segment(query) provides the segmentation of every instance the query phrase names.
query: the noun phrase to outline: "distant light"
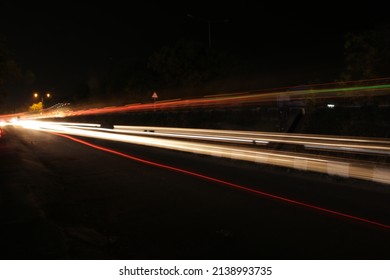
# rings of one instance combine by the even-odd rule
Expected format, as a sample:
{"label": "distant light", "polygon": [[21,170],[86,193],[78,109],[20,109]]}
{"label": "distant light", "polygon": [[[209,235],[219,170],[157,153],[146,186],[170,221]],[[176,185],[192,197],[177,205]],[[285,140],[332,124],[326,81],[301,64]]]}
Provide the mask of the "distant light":
{"label": "distant light", "polygon": [[335,104],[327,104],[327,107],[330,108],[334,108],[335,106]]}

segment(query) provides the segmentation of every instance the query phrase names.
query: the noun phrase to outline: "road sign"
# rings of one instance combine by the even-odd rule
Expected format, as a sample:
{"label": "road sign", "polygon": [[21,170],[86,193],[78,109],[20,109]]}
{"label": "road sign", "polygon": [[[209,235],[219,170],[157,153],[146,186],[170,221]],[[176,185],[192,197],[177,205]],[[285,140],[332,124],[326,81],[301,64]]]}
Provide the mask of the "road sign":
{"label": "road sign", "polygon": [[156,100],[158,97],[157,93],[155,91],[152,96],[152,97],[154,101],[154,111],[156,111]]}

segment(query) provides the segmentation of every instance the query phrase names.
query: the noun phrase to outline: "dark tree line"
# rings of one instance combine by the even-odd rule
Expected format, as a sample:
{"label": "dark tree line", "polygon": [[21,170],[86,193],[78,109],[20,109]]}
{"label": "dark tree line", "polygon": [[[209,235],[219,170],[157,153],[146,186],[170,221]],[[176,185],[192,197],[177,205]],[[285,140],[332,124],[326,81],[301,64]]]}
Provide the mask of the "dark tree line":
{"label": "dark tree line", "polygon": [[117,61],[108,67],[100,71],[91,74],[85,84],[80,86],[75,97],[77,99],[108,99],[112,98],[125,97],[143,102],[144,94],[155,91],[181,88],[200,88],[210,82],[224,75],[229,59],[225,53],[209,48],[208,45],[195,41],[182,39],[170,46],[163,46],[147,56],[141,57],[137,59]]}
{"label": "dark tree line", "polygon": [[[101,76],[97,75],[93,79],[99,79],[99,89],[96,88],[97,84],[89,81],[89,95],[100,95],[105,97],[123,95],[133,96],[135,99],[142,100],[141,95],[154,90],[175,89],[195,89],[199,91],[210,83],[219,79],[231,80],[239,77],[231,73],[242,73],[242,78],[251,67],[249,62],[214,49],[205,44],[195,41],[182,39],[172,45],[163,47],[141,60],[130,63],[122,62],[115,65]],[[341,75],[341,80],[353,80],[366,79],[390,76],[390,27],[388,25],[346,34],[344,42],[344,69]]]}
{"label": "dark tree line", "polygon": [[8,95],[14,94],[15,87],[22,87],[32,83],[34,79],[34,74],[30,71],[23,71],[13,57],[11,50],[8,47],[6,38],[0,33],[0,105],[3,105],[4,102],[4,98]]}
{"label": "dark tree line", "polygon": [[[179,89],[185,98],[184,89],[190,95],[193,88],[198,92],[207,87],[207,85],[217,80],[231,81],[239,78],[236,74],[241,72],[243,78],[252,68],[249,62],[196,41],[181,39],[172,45],[163,47],[146,56],[141,56],[135,59],[123,59],[112,62],[109,66],[91,73],[87,79],[74,90],[71,101],[75,102],[99,99],[103,100],[123,98],[127,101],[143,102],[149,93],[154,91]],[[342,74],[342,80],[355,80],[390,76],[390,26],[386,25],[378,28],[348,33],[345,38],[344,52],[345,68]],[[13,94],[10,90],[15,83],[32,81],[34,77],[31,72],[22,71],[7,48],[5,37],[0,36],[0,103],[6,94]]]}
{"label": "dark tree line", "polygon": [[352,32],[347,34],[345,40],[344,52],[345,62],[345,69],[342,75],[345,80],[351,80],[366,79],[384,77],[390,77],[390,25],[385,25],[379,27],[358,32]]}
{"label": "dark tree line", "polygon": [[186,40],[180,40],[172,47],[164,47],[154,53],[149,57],[148,68],[158,74],[161,78],[160,82],[164,83],[167,86],[196,86],[200,84],[205,83],[217,77],[221,74],[223,68],[224,58],[223,54],[199,42]]}
{"label": "dark tree line", "polygon": [[9,85],[12,80],[14,80],[20,76],[21,76],[21,71],[14,60],[10,57],[10,52],[7,47],[5,37],[0,35],[0,96],[1,100],[8,92],[7,86]]}

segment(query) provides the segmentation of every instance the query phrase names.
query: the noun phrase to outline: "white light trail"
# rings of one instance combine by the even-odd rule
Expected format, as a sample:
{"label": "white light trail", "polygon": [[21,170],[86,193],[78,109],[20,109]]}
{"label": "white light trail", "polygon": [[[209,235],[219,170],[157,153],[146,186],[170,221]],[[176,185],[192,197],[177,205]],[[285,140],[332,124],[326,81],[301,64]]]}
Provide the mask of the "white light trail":
{"label": "white light trail", "polygon": [[[254,141],[260,141],[264,144],[272,140],[277,142],[283,140],[285,135],[270,133],[261,133],[238,131],[227,131],[175,128],[114,126],[114,130],[101,128],[99,124],[67,123],[62,123],[38,121],[20,121],[17,125],[30,129],[67,134],[77,136],[95,138],[161,148],[240,160],[264,164],[268,164],[297,169],[318,172],[327,174],[373,181],[390,184],[390,167],[386,165],[379,166],[370,162],[354,161],[343,158],[331,157],[320,157],[316,155],[305,153],[293,153],[284,151],[261,149],[261,146],[253,145],[232,145],[232,143],[250,143]],[[361,141],[366,148],[380,150],[388,152],[387,141],[363,139],[350,139],[344,138],[340,141],[355,143]],[[336,142],[340,138],[308,136],[303,137],[304,141],[299,141],[300,135],[288,135],[295,138],[293,143],[317,143],[324,140]],[[347,148],[356,146],[356,144],[350,144]],[[192,140],[208,140],[198,142]],[[326,142],[327,146],[333,145]]]}

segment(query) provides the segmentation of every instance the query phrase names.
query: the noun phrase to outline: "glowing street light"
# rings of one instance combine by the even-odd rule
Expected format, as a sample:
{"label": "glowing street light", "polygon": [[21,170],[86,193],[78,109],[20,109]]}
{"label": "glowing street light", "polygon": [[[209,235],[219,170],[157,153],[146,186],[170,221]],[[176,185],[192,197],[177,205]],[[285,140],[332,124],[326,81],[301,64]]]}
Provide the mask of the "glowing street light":
{"label": "glowing street light", "polygon": [[34,98],[39,98],[40,95],[41,97],[42,109],[44,106],[44,101],[43,103],[44,97],[45,95],[46,97],[47,98],[51,98],[51,93],[48,92],[44,95],[41,95],[37,92],[36,92],[33,94]]}

